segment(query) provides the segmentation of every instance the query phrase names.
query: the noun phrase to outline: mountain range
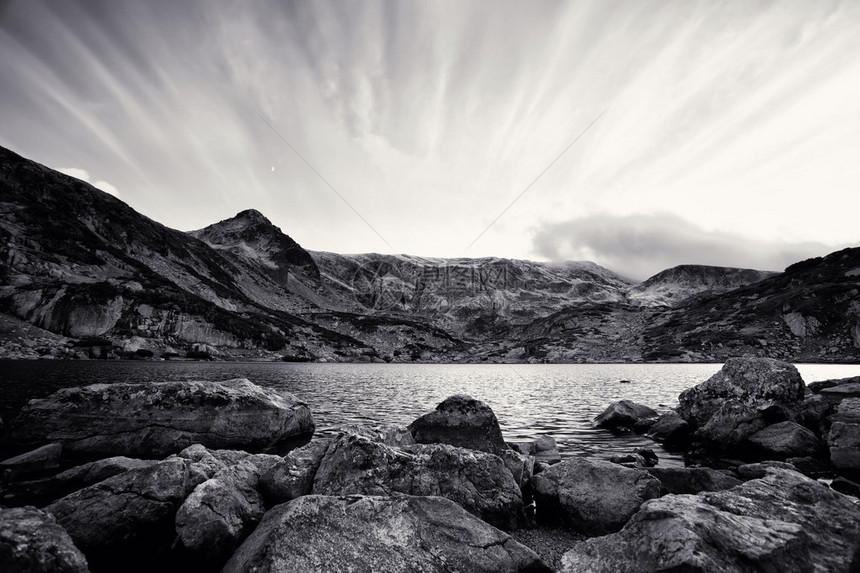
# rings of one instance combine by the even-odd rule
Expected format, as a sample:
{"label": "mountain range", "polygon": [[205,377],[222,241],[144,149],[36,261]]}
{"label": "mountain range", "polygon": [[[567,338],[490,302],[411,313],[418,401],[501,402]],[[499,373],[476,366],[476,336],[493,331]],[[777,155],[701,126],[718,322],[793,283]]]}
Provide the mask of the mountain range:
{"label": "mountain range", "polygon": [[575,362],[654,361],[721,361],[731,356],[751,354],[797,361],[860,362],[860,247],[791,265],[783,273],[688,264],[667,269],[639,284],[591,262],[546,263],[502,258],[452,259],[373,254],[346,255],[306,250],[255,209],[187,234],[164,226],[90,185],[0,148],[0,357],[207,358],[304,361]]}

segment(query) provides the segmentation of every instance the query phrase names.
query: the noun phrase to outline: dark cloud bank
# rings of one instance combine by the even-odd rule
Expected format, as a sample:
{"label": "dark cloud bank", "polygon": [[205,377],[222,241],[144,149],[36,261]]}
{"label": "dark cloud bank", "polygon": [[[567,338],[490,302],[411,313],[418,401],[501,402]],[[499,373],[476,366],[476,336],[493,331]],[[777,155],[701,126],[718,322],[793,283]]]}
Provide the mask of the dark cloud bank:
{"label": "dark cloud bank", "polygon": [[809,258],[823,255],[848,245],[827,245],[815,242],[790,243],[752,239],[735,233],[705,230],[686,220],[671,214],[654,214],[621,216],[598,214],[544,226],[534,234],[534,253],[552,260],[591,260],[631,279],[642,280],[663,270],[681,264],[699,264],[781,271],[790,264]]}

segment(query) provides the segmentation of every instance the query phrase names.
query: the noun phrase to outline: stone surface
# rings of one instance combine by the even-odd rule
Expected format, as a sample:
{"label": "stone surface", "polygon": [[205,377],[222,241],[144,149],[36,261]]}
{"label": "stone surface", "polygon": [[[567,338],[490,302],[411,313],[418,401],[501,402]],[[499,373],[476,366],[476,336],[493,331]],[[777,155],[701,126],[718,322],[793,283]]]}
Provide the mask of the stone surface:
{"label": "stone surface", "polygon": [[740,485],[742,481],[719,471],[705,467],[667,468],[653,467],[647,471],[661,482],[661,495],[674,494],[696,494],[702,492],[722,491]]}
{"label": "stone surface", "polygon": [[62,454],[62,445],[58,443],[51,443],[28,452],[0,461],[0,471],[8,472],[7,477],[17,478],[23,476],[42,473],[59,468]]}
{"label": "stone surface", "polygon": [[417,443],[429,444],[440,443],[487,452],[499,455],[507,448],[497,419],[491,408],[484,403],[466,395],[454,395],[446,399],[438,405],[435,411],[422,416],[409,425],[409,429]]}
{"label": "stone surface", "polygon": [[263,497],[259,490],[259,470],[250,460],[244,460],[220,471],[213,477],[198,485],[179,507],[175,519],[176,534],[183,547],[205,562],[223,563],[254,529],[262,518],[266,509]]}
{"label": "stone surface", "polygon": [[687,440],[690,434],[691,430],[689,423],[685,420],[675,411],[672,410],[659,416],[655,423],[647,430],[647,435],[656,441],[664,443],[670,446],[683,443]]}
{"label": "stone surface", "polygon": [[349,425],[343,428],[343,432],[363,436],[373,441],[394,447],[400,447],[410,445],[416,443],[409,429],[405,426],[393,424],[379,424],[377,425]]}
{"label": "stone surface", "polygon": [[730,400],[721,405],[703,427],[699,428],[695,433],[695,438],[707,442],[709,446],[718,449],[730,449],[742,444],[748,437],[765,427],[766,423],[764,417],[759,410],[739,402]]}
{"label": "stone surface", "polygon": [[624,525],[644,501],[659,496],[661,483],[644,470],[627,468],[610,462],[575,457],[563,461],[534,476],[533,484],[538,520],[544,522],[563,522],[578,531],[591,534],[616,531]]}
{"label": "stone surface", "polygon": [[727,359],[721,370],[706,381],[681,393],[677,410],[681,417],[697,428],[703,428],[717,412],[727,404],[745,407],[753,411],[763,411],[771,407],[795,408],[804,398],[805,385],[796,368],[788,363],[772,359],[744,357]]}
{"label": "stone surface", "polygon": [[311,493],[315,476],[332,439],[327,438],[314,440],[302,447],[292,450],[269,470],[261,475],[260,482],[260,488],[270,505],[282,503]]}
{"label": "stone surface", "polygon": [[506,450],[501,457],[520,489],[523,494],[524,498],[530,490],[531,479],[534,472],[535,457],[522,454],[514,450]]}
{"label": "stone surface", "polygon": [[849,472],[853,475],[860,475],[860,398],[847,398],[840,403],[832,417],[832,423],[827,439],[827,444],[830,450],[831,463],[838,469]]}
{"label": "stone surface", "polygon": [[612,404],[592,421],[593,427],[603,428],[611,430],[631,430],[637,427],[643,428],[643,423],[647,422],[650,424],[656,421],[659,415],[656,411],[649,407],[644,405],[638,404],[629,400],[622,400]]}
{"label": "stone surface", "polygon": [[293,437],[313,433],[314,426],[309,408],[289,394],[257,386],[244,379],[220,382],[175,382],[144,384],[101,384],[60,390],[45,399],[31,401],[14,421],[3,439],[20,447],[38,446],[48,442],[60,442],[68,454],[94,458],[121,455],[144,458],[162,458],[197,442],[212,448],[239,448],[250,451],[263,451]]}
{"label": "stone surface", "polygon": [[379,497],[359,496],[337,497],[310,495],[275,507],[266,514],[260,525],[236,552],[224,568],[222,573],[284,573],[298,571],[309,573],[371,573],[379,571],[427,573],[472,572],[476,573],[547,572],[551,571],[535,553],[502,532],[476,518],[451,501],[440,497]]}
{"label": "stone surface", "polygon": [[807,387],[812,393],[817,394],[821,393],[824,390],[841,386],[860,383],[860,376],[856,376],[840,379],[832,379],[821,381],[812,382],[807,385]]}
{"label": "stone surface", "polygon": [[815,434],[808,429],[794,422],[784,421],[767,427],[751,435],[748,440],[760,453],[769,459],[785,459],[791,457],[810,457],[818,455],[821,451],[822,444]]}
{"label": "stone surface", "polygon": [[751,481],[730,490],[696,495],[670,495],[646,502],[621,532],[583,542],[564,555],[562,572],[567,573],[643,573],[666,571],[745,573],[754,571],[845,572],[856,570],[856,559],[860,545],[860,507],[841,494],[796,472],[771,468],[764,478]]}
{"label": "stone surface", "polygon": [[336,440],[328,449],[314,477],[312,493],[324,495],[389,495],[396,493],[420,496],[442,496],[456,502],[470,512],[492,524],[510,529],[516,526],[523,516],[522,494],[512,475],[501,458],[488,453],[442,444],[414,445],[398,450],[349,433]]}
{"label": "stone surface", "polygon": [[68,531],[74,542],[87,556],[91,567],[106,570],[148,570],[166,554],[175,538],[174,521],[176,510],[197,485],[205,481],[206,476],[194,468],[191,461],[179,458],[171,458],[146,467],[127,471],[75,492],[47,506],[45,510],[56,518],[58,523]]}
{"label": "stone surface", "polygon": [[0,572],[9,573],[89,573],[88,565],[85,557],[73,543],[67,532],[59,526],[52,516],[37,508],[30,506],[10,509],[0,508]]}
{"label": "stone surface", "polygon": [[560,462],[561,458],[555,439],[550,436],[544,435],[535,439],[531,448],[535,461],[544,464],[551,465]]}

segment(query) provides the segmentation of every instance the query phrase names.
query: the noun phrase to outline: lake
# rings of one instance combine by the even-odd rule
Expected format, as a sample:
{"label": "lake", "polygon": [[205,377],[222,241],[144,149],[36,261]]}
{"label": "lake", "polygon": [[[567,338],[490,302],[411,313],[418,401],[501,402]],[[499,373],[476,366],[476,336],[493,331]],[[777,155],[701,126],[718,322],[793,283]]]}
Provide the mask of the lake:
{"label": "lake", "polygon": [[[562,365],[496,364],[351,364],[111,361],[13,361],[0,361],[0,415],[7,424],[28,399],[45,396],[62,387],[101,383],[189,380],[224,380],[243,376],[256,384],[289,391],[309,404],[317,425],[317,434],[330,434],[346,424],[387,423],[408,424],[452,394],[465,393],[485,402],[496,412],[506,441],[526,441],[547,433],[555,438],[563,455],[584,455],[603,459],[641,447],[652,447],[661,458],[661,465],[684,465],[680,456],[664,450],[649,439],[632,434],[617,436],[604,430],[591,429],[590,421],[612,402],[626,398],[650,406],[661,412],[675,406],[680,392],[707,379],[721,368],[721,364],[566,364]],[[860,365],[796,365],[806,382],[860,375]]]}

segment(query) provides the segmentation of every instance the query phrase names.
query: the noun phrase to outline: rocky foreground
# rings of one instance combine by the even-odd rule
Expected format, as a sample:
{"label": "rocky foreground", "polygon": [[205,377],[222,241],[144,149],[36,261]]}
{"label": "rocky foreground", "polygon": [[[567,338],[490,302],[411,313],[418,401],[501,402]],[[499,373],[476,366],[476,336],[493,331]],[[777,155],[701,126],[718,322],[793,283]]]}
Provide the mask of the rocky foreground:
{"label": "rocky foreground", "polygon": [[607,463],[574,456],[562,460],[548,435],[529,443],[505,443],[494,412],[484,403],[466,396],[452,396],[408,426],[350,426],[332,437],[313,438],[314,425],[308,407],[293,397],[240,380],[221,383],[118,384],[66,389],[31,403],[6,428],[0,447],[13,457],[0,462],[0,571],[319,571],[523,572],[772,571],[856,571],[860,565],[860,506],[856,497],[860,465],[860,378],[805,385],[792,365],[771,359],[731,359],[717,375],[680,395],[678,408],[661,416],[649,408],[627,400],[614,404],[594,420],[596,425],[620,432],[637,430],[697,456],[741,460],[721,467],[662,468],[651,450],[641,450]]}

